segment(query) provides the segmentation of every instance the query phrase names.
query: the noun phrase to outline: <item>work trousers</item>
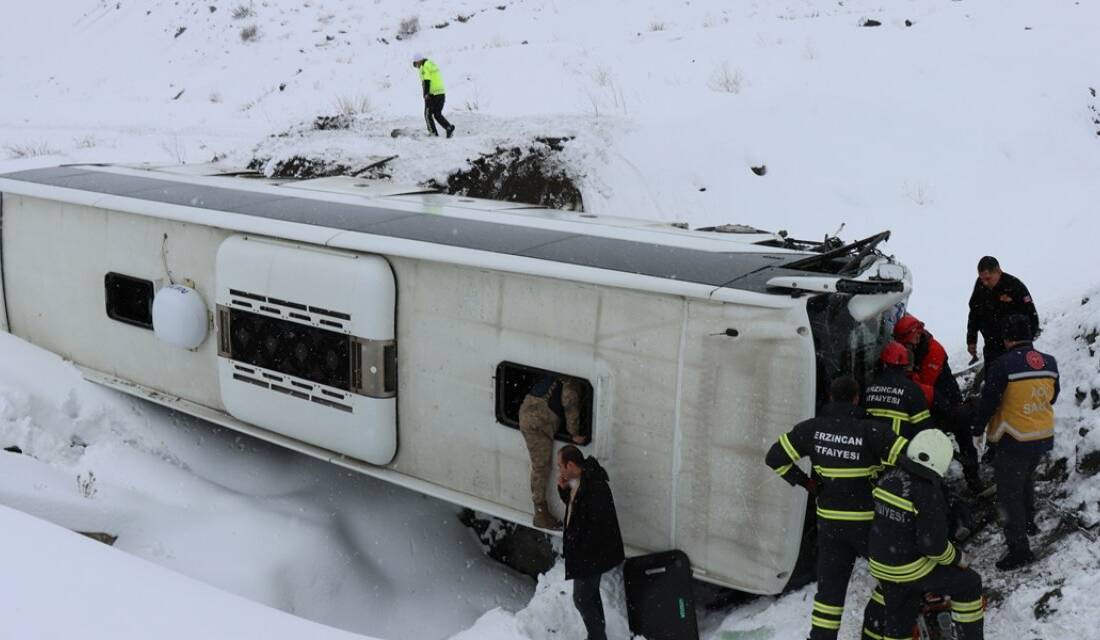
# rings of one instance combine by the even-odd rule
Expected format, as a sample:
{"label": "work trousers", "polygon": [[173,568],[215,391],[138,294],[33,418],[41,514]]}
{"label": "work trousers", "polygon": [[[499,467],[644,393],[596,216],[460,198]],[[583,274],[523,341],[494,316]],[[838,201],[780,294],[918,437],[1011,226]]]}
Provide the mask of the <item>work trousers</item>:
{"label": "work trousers", "polygon": [[1042,453],[1020,453],[1001,446],[994,460],[994,466],[998,505],[1004,524],[1005,540],[1010,551],[1030,551],[1027,530],[1028,524],[1033,522],[1035,510],[1034,497],[1034,474]]}
{"label": "work trousers", "polygon": [[[840,628],[849,580],[857,557],[866,557],[868,537],[871,523],[864,521],[845,521],[831,520],[819,517],[817,521],[818,532],[817,575],[817,592],[814,599],[810,636],[811,640],[836,640]],[[864,638],[877,638],[882,619],[881,598],[874,593],[864,609]]]}
{"label": "work trousers", "polygon": [[959,640],[984,640],[984,608],[981,577],[973,570],[938,564],[934,570],[922,579],[906,583],[879,582],[885,601],[885,627],[882,636],[883,640],[912,640],[915,623],[925,594],[930,593],[951,598],[951,616],[961,634]]}
{"label": "work trousers", "polygon": [[978,456],[966,414],[960,407],[953,407],[933,414],[933,418],[937,426],[945,432],[953,435],[957,443],[959,450],[958,459],[963,468],[964,472],[968,474],[977,472],[979,464]]}
{"label": "work trousers", "polygon": [[519,412],[519,425],[528,450],[531,462],[530,487],[533,504],[536,512],[548,510],[546,491],[553,463],[553,441],[560,422],[558,415],[553,412],[545,398],[527,395],[521,405]]}
{"label": "work trousers", "polygon": [[573,602],[583,621],[587,634],[587,640],[606,640],[605,618],[600,590],[601,579],[603,574],[597,574],[592,576],[573,578]]}
{"label": "work trousers", "polygon": [[433,135],[438,135],[438,131],[435,123],[437,122],[446,130],[451,128],[451,125],[442,114],[442,112],[445,102],[445,94],[437,94],[435,95],[428,95],[425,99],[425,119],[428,131]]}

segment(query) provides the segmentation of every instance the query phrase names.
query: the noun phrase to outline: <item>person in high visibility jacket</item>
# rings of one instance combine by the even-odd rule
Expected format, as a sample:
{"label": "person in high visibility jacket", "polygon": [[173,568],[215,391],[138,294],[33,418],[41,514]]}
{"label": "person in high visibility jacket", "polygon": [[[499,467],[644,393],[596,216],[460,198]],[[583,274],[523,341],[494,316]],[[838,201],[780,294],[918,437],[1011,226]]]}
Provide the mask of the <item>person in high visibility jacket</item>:
{"label": "person in high visibility jacket", "polygon": [[910,362],[910,354],[904,345],[894,341],[885,345],[880,356],[883,370],[864,391],[863,405],[869,415],[891,426],[895,434],[911,439],[920,430],[928,426],[928,421],[931,415],[923,393],[918,385],[907,377],[907,372]]}
{"label": "person in high visibility jacket", "polygon": [[424,116],[428,131],[432,136],[438,136],[436,122],[445,129],[447,139],[451,138],[455,130],[454,126],[441,114],[445,103],[445,90],[440,70],[437,64],[422,54],[418,53],[413,56],[413,66],[418,69],[421,82],[424,101]]}
{"label": "person in high visibility jacket", "polygon": [[907,375],[921,388],[930,409],[932,421],[935,426],[954,436],[958,445],[959,457],[967,484],[973,493],[980,493],[983,488],[979,474],[979,460],[963,405],[962,394],[952,372],[945,349],[925,327],[924,323],[911,314],[906,314],[896,322],[893,332],[894,339],[909,349],[913,366]]}
{"label": "person in high visibility jacket", "polygon": [[1003,329],[1005,353],[992,363],[987,373],[974,423],[976,431],[984,428],[988,441],[996,446],[997,454],[993,460],[999,507],[1004,517],[1004,534],[1009,553],[996,564],[999,569],[1008,571],[1034,561],[1027,536],[1038,532],[1034,520],[1034,472],[1042,456],[1053,448],[1055,419],[1053,405],[1060,391],[1058,366],[1054,357],[1034,349],[1031,340],[1033,325],[1027,316],[1017,315],[1007,317]]}
{"label": "person in high visibility jacket", "polygon": [[[766,454],[765,462],[792,486],[801,486],[818,499],[816,508],[818,535],[817,572],[818,587],[811,618],[810,640],[835,640],[840,628],[848,584],[856,557],[866,557],[869,528],[873,516],[871,494],[873,478],[885,467],[895,464],[907,442],[884,425],[868,419],[865,412],[858,405],[860,395],[859,384],[852,377],[842,377],[833,381],[830,390],[831,402],[824,406],[817,417],[800,423],[779,438]],[[864,638],[877,639],[881,621],[881,595],[876,589],[864,612]],[[812,464],[812,478],[795,464],[803,457],[809,457]]]}
{"label": "person in high visibility jacket", "polygon": [[873,491],[874,513],[869,542],[870,572],[878,581],[884,598],[885,622],[881,637],[885,640],[910,640],[923,596],[928,593],[951,597],[951,617],[961,632],[961,640],[982,640],[984,636],[984,602],[981,576],[969,568],[967,557],[948,539],[947,506],[941,484],[952,458],[953,448],[946,434],[936,429],[928,429],[916,434],[896,466],[885,473]]}

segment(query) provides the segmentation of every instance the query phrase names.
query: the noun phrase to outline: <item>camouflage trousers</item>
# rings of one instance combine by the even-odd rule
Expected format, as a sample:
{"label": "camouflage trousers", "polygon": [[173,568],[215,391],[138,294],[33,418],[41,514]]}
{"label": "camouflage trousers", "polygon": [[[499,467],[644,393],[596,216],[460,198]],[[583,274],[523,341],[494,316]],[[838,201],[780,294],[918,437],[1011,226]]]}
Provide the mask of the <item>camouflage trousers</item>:
{"label": "camouflage trousers", "polygon": [[546,488],[549,481],[553,462],[553,443],[560,419],[550,408],[546,399],[527,395],[520,408],[519,413],[520,431],[524,437],[531,461],[531,469],[530,480],[532,501],[536,511],[548,511]]}

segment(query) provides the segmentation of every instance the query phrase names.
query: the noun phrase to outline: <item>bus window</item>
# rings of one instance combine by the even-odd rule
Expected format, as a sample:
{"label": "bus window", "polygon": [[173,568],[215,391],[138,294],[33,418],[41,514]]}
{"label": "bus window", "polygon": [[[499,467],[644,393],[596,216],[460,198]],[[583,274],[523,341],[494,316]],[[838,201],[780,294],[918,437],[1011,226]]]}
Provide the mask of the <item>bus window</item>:
{"label": "bus window", "polygon": [[104,279],[105,291],[106,312],[109,318],[124,323],[147,329],[153,329],[152,312],[152,306],[154,294],[154,285],[151,281],[112,272],[107,274]]}
{"label": "bus window", "polygon": [[[498,423],[514,429],[519,429],[519,409],[531,388],[545,376],[556,376],[559,380],[559,389],[562,382],[569,380],[577,381],[580,388],[580,434],[589,438],[593,436],[592,410],[594,393],[591,383],[586,379],[557,372],[510,362],[501,362],[496,369],[496,403],[495,412]],[[560,441],[571,442],[563,417],[560,423],[555,437]]]}

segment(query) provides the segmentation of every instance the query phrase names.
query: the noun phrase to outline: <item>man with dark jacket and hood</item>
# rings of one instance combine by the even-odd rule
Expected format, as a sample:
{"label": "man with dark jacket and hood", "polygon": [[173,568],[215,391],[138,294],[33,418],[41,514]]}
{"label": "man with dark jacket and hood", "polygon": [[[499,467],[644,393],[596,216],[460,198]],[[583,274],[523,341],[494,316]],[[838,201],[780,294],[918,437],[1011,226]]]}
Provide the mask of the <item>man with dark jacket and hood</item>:
{"label": "man with dark jacket and hood", "polygon": [[557,484],[560,496],[566,506],[563,540],[566,579],[573,580],[573,601],[586,627],[588,640],[606,640],[605,623],[600,587],[602,575],[618,566],[625,558],[622,538],[607,473],[594,457],[586,458],[576,446],[568,445],[560,450],[558,456],[559,478]]}

